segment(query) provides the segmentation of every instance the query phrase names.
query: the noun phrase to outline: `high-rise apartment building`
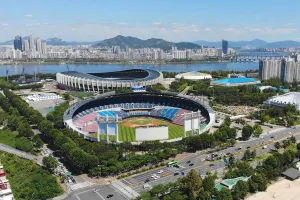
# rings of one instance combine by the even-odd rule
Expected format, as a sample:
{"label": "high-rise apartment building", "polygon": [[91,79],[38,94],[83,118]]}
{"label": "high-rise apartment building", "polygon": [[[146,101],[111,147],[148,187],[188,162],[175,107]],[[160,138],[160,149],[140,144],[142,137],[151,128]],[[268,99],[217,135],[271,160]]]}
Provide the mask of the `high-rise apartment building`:
{"label": "high-rise apartment building", "polygon": [[40,53],[42,53],[42,40],[39,38],[37,38],[36,43],[36,50]]}
{"label": "high-rise apartment building", "polygon": [[47,54],[47,50],[46,43],[42,43],[41,46],[42,50],[42,54],[46,55]]}
{"label": "high-rise apartment building", "polygon": [[260,60],[259,65],[259,77],[263,80],[267,80],[271,78],[278,78],[283,81],[290,83],[294,81],[300,82],[300,62],[296,62],[293,60],[288,60],[284,59],[278,60],[272,59],[270,60],[266,59],[264,60]]}
{"label": "high-rise apartment building", "polygon": [[32,35],[30,35],[29,38],[29,49],[31,50],[35,50],[36,48],[34,39]]}
{"label": "high-rise apartment building", "polygon": [[29,41],[28,40],[24,40],[24,51],[29,51],[30,47],[29,46]]}
{"label": "high-rise apartment building", "polygon": [[22,51],[23,50],[22,45],[22,37],[18,35],[17,35],[14,40],[14,49],[17,50],[17,49]]}
{"label": "high-rise apartment building", "polygon": [[228,41],[226,40],[222,40],[222,50],[224,54],[228,54]]}

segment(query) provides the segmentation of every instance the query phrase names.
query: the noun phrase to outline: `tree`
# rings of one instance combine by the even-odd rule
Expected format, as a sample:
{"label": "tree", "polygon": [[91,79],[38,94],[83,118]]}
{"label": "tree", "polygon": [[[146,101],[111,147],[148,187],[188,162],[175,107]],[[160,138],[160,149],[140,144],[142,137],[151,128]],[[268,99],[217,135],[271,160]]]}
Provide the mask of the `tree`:
{"label": "tree", "polygon": [[230,146],[234,146],[236,143],[236,139],[232,138],[229,140],[229,142]]}
{"label": "tree", "polygon": [[153,186],[153,187],[150,192],[151,196],[154,197],[158,197],[164,194],[168,191],[168,188],[165,187],[165,185],[160,184],[158,185]]}
{"label": "tree", "polygon": [[300,143],[298,143],[297,146],[297,150],[300,151]]}
{"label": "tree", "polygon": [[263,124],[270,121],[270,116],[268,115],[263,115],[261,119],[262,124]]}
{"label": "tree", "polygon": [[49,157],[44,157],[42,161],[44,166],[51,172],[53,172],[56,167],[57,167],[58,163],[58,161],[52,156],[47,156]]}
{"label": "tree", "polygon": [[196,199],[199,193],[202,186],[202,180],[194,169],[192,169],[187,175],[180,180],[181,185],[180,186],[182,192],[187,195],[190,200],[192,200]]}
{"label": "tree", "polygon": [[[274,145],[274,146],[277,150],[281,148],[281,144],[278,142],[277,141]],[[299,145],[299,147],[300,147],[300,146]]]}
{"label": "tree", "polygon": [[204,178],[206,179],[203,179],[203,187],[204,191],[207,191],[211,193],[214,193],[215,189],[215,177],[211,175],[209,175]]}
{"label": "tree", "polygon": [[235,158],[233,154],[231,154],[229,158],[229,165],[232,166],[235,164]]}
{"label": "tree", "polygon": [[263,175],[259,173],[256,173],[251,176],[251,177],[248,181],[249,187],[249,191],[253,193],[255,193],[257,191],[265,191],[267,188],[268,181],[267,180],[264,175]]}
{"label": "tree", "polygon": [[253,132],[253,128],[249,125],[247,124],[243,127],[242,132],[242,139],[244,140],[248,140],[251,136]]}
{"label": "tree", "polygon": [[260,125],[256,124],[255,124],[253,128],[254,129],[253,134],[255,137],[258,137],[262,134],[263,130]]}
{"label": "tree", "polygon": [[290,139],[291,142],[295,144],[296,143],[296,139],[295,136],[292,136]]}
{"label": "tree", "polygon": [[252,156],[251,155],[251,151],[247,149],[244,153],[242,160],[247,161],[251,160]]}
{"label": "tree", "polygon": [[231,121],[230,117],[227,116],[224,120],[223,125],[224,126],[230,127],[229,126],[231,125]]}
{"label": "tree", "polygon": [[27,152],[31,152],[33,150],[33,146],[32,142],[27,139],[28,138],[22,137],[20,138],[16,138],[15,141],[15,145],[17,149]]}
{"label": "tree", "polygon": [[254,149],[251,153],[251,157],[253,160],[256,156],[256,150]]}
{"label": "tree", "polygon": [[289,140],[283,140],[283,147],[286,148],[291,145],[291,141]]}
{"label": "tree", "polygon": [[232,194],[233,195],[233,199],[236,200],[244,199],[249,191],[249,188],[247,182],[243,181],[238,181],[236,185],[234,186]]}
{"label": "tree", "polygon": [[295,125],[295,122],[293,118],[289,116],[288,116],[286,120],[287,126],[290,127]]}
{"label": "tree", "polygon": [[231,200],[233,199],[232,195],[231,190],[227,189],[229,188],[223,187],[222,190],[217,193],[217,199],[220,200]]}

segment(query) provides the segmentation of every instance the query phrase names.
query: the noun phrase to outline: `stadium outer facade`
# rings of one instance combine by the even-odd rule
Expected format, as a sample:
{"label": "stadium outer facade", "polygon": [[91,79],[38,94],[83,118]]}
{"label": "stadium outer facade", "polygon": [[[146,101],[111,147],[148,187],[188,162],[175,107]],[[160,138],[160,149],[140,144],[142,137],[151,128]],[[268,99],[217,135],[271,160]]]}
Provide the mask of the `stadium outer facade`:
{"label": "stadium outer facade", "polygon": [[[128,111],[131,110],[145,109],[137,107],[129,108],[134,104],[149,104],[151,109],[155,109],[155,107],[167,106],[171,106],[181,108],[195,112],[200,110],[202,114],[206,119],[207,126],[201,131],[203,132],[209,130],[213,125],[215,121],[215,114],[211,107],[207,104],[201,104],[201,102],[188,98],[181,96],[177,96],[176,94],[168,92],[158,92],[160,93],[149,92],[127,93],[115,94],[115,92],[108,92],[110,93],[101,94],[95,97],[76,103],[72,105],[65,111],[64,116],[64,123],[67,128],[71,129],[76,132],[80,135],[87,139],[95,141],[99,141],[96,137],[91,137],[79,127],[74,124],[74,118],[83,113],[85,115],[94,112],[98,112],[102,110],[117,108],[123,109]],[[161,142],[174,142],[179,141],[183,138],[178,138],[174,139],[168,140]],[[139,144],[139,142],[130,142],[133,144]]]}
{"label": "stadium outer facade", "polygon": [[139,69],[133,69],[131,70],[127,70],[111,72],[103,73],[85,73],[74,71],[69,71],[61,72],[56,74],[56,79],[58,83],[58,87],[65,89],[66,88],[76,90],[96,92],[102,92],[122,88],[130,88],[133,86],[150,86],[159,83],[163,82],[163,73],[153,70],[145,69],[147,70]]}

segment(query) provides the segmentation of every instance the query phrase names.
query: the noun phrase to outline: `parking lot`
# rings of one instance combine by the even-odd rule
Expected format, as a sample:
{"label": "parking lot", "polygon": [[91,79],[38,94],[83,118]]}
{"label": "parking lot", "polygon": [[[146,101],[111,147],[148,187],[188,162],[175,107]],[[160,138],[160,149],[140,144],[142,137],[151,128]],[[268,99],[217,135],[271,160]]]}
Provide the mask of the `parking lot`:
{"label": "parking lot", "polygon": [[101,186],[94,186],[82,189],[72,193],[66,200],[102,200],[106,199],[113,200],[128,200],[117,191],[109,185],[103,185]]}

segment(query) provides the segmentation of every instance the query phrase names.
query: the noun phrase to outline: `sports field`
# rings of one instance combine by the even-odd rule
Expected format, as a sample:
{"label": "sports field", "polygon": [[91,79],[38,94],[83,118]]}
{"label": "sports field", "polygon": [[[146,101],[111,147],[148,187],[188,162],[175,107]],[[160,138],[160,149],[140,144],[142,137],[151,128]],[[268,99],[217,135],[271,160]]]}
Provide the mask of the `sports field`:
{"label": "sports field", "polygon": [[136,137],[135,132],[135,127],[142,126],[150,126],[167,125],[169,128],[169,139],[180,138],[178,137],[183,137],[184,131],[183,127],[175,124],[173,124],[167,121],[155,118],[149,117],[133,117],[135,118],[130,118],[123,120],[123,122],[119,124],[118,129],[119,127],[119,140],[122,141],[134,142]]}

